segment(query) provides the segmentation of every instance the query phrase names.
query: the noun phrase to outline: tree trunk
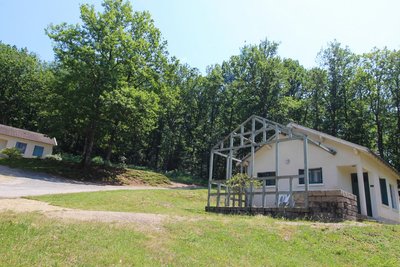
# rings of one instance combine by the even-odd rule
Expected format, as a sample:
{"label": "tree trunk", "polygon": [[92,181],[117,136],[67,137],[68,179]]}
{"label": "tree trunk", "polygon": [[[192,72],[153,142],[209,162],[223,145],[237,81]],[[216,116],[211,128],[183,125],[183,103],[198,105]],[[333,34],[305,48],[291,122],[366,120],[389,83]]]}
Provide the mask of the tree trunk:
{"label": "tree trunk", "polygon": [[376,116],[377,135],[377,143],[378,149],[380,156],[380,157],[384,158],[383,138],[383,130],[382,123],[379,118],[380,117]]}
{"label": "tree trunk", "polygon": [[86,169],[90,166],[91,162],[91,157],[93,148],[95,128],[92,123],[92,125],[94,127],[90,127],[87,133],[87,137],[84,150],[85,152],[81,163],[83,168]]}

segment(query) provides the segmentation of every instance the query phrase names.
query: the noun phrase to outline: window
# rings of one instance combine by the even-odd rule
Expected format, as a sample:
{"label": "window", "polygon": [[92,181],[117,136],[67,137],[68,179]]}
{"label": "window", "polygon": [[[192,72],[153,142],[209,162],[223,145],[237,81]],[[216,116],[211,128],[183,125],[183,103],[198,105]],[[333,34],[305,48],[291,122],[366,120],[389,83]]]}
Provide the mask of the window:
{"label": "window", "polygon": [[24,154],[26,150],[27,145],[26,143],[18,142],[17,142],[15,146],[16,148],[20,150],[22,154]]}
{"label": "window", "polygon": [[[274,172],[259,172],[258,174],[257,172],[257,177],[272,177],[276,176],[276,173]],[[266,180],[266,186],[275,186],[276,184],[276,180]]]}
{"label": "window", "polygon": [[[321,184],[323,183],[322,168],[316,168],[312,169],[309,169],[309,184]],[[304,175],[304,169],[299,169],[299,175]],[[299,178],[299,184],[304,184],[304,178]]]}
{"label": "window", "polygon": [[392,208],[395,209],[397,209],[397,205],[395,197],[396,193],[395,195],[394,187],[390,184],[389,183],[390,195],[392,204]]}
{"label": "window", "polygon": [[399,199],[399,203],[400,201],[400,180],[397,180],[397,187]]}
{"label": "window", "polygon": [[387,190],[386,181],[386,179],[380,178],[379,180],[381,196],[382,204],[389,206]]}
{"label": "window", "polygon": [[33,154],[31,155],[38,157],[42,157],[43,155],[44,147],[40,146],[36,146],[36,144],[33,151]]}

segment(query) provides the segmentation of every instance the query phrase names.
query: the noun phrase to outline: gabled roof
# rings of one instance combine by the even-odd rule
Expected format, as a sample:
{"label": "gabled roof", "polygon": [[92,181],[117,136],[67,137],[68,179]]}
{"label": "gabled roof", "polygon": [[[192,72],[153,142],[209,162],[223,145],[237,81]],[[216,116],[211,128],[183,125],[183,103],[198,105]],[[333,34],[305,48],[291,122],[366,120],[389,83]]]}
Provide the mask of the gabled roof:
{"label": "gabled roof", "polygon": [[292,122],[287,125],[287,127],[289,127],[295,130],[297,130],[305,134],[311,134],[339,143],[353,148],[370,156],[381,163],[382,163],[392,171],[396,173],[396,175],[400,177],[400,172],[389,163],[382,158],[370,149],[364,146],[359,145],[339,138],[333,136],[313,129],[297,124]]}
{"label": "gabled roof", "polygon": [[1,124],[0,125],[0,134],[18,138],[29,140],[41,143],[49,144],[55,146],[57,145],[57,142],[55,138],[51,138],[43,134],[26,130],[9,126]]}

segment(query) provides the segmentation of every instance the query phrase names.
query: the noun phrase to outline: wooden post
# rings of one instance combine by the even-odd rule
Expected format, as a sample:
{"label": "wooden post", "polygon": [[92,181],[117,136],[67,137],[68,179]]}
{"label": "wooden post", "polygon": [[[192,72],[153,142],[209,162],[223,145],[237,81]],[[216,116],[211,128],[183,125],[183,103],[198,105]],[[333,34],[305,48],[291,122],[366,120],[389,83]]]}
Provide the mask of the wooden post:
{"label": "wooden post", "polygon": [[266,142],[267,138],[266,140],[266,123],[263,119],[263,142]]}
{"label": "wooden post", "polygon": [[253,179],[255,171],[254,165],[256,164],[254,163],[255,157],[255,149],[254,145],[255,133],[255,120],[256,119],[252,118],[252,124],[251,143],[251,165],[250,184],[250,198],[249,196],[250,207],[254,206],[253,205]]}
{"label": "wooden post", "polygon": [[214,154],[212,151],[210,154],[210,160],[209,171],[209,175],[208,192],[208,196],[207,207],[210,207],[211,188],[212,184],[211,184],[213,173],[213,162]]}
{"label": "wooden post", "polygon": [[308,208],[308,199],[309,181],[309,175],[308,156],[308,137],[306,136],[305,135],[303,144],[304,146],[304,175],[305,193],[305,199],[304,197],[305,203],[305,207]]}
{"label": "wooden post", "polygon": [[220,182],[218,182],[217,189],[217,201],[216,206],[219,207],[220,207],[220,196],[221,186]]}
{"label": "wooden post", "polygon": [[293,187],[292,185],[293,181],[293,177],[290,177],[289,180],[289,188],[290,196],[289,200],[290,206],[292,209],[294,205],[293,204]]}
{"label": "wooden post", "polygon": [[242,124],[240,127],[241,132],[240,139],[240,146],[243,146],[244,144],[244,135],[243,137],[244,131],[244,127]]}
{"label": "wooden post", "polygon": [[[233,164],[232,159],[233,161],[233,154],[234,140],[232,134],[230,136],[230,145],[229,158],[228,156],[229,162],[229,168],[227,181],[228,180],[231,178],[232,178]],[[227,190],[227,206],[230,206],[231,190],[232,189],[228,187]]]}
{"label": "wooden post", "polygon": [[[275,128],[275,176],[278,177],[279,175],[279,135],[279,130],[277,126]],[[276,207],[279,207],[279,180],[277,177],[275,180],[275,195]]]}
{"label": "wooden post", "polygon": [[262,183],[263,188],[262,189],[262,207],[265,208],[265,199],[266,193],[265,195],[266,191],[266,180],[263,180]]}

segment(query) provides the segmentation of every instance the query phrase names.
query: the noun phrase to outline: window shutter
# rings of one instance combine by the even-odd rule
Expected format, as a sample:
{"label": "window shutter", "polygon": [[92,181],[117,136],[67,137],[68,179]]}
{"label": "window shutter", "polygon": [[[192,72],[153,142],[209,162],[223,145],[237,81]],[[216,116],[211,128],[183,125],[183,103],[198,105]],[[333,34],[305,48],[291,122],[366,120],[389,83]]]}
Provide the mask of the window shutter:
{"label": "window shutter", "polygon": [[386,180],[382,178],[379,179],[381,195],[382,204],[387,205],[389,205],[388,198],[386,182]]}

